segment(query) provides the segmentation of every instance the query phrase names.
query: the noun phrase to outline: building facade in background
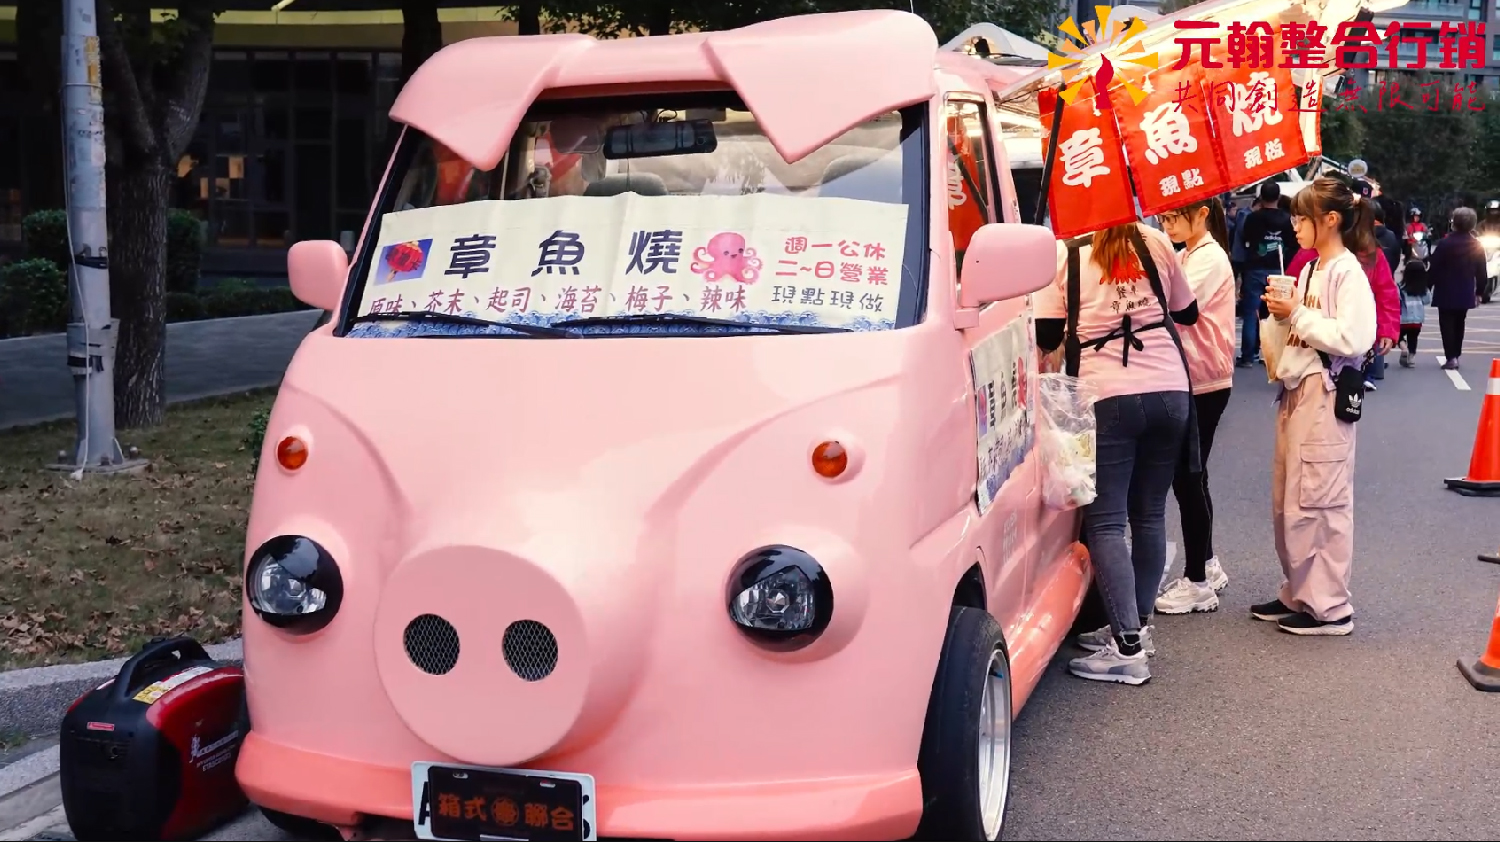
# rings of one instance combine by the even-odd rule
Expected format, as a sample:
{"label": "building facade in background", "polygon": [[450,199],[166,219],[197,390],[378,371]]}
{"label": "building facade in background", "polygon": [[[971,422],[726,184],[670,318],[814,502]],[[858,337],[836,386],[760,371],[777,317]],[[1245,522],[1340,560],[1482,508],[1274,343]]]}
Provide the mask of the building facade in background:
{"label": "building facade in background", "polygon": [[[189,210],[203,220],[206,237],[204,275],[233,276],[284,275],[286,250],[297,240],[324,238],[353,243],[362,226],[384,162],[378,160],[395,125],[387,119],[400,79],[401,12],[372,8],[309,12],[308,8],[395,5],[391,0],[297,0],[281,12],[270,12],[271,0],[236,2],[217,21],[213,66],[198,131],[177,169],[172,206]],[[15,8],[0,6],[0,253],[19,252],[28,178],[63,178],[62,173],[35,172],[27,167],[28,134],[20,117],[27,92],[15,48]],[[515,35],[517,25],[501,17],[501,7],[443,8],[440,13],[445,43],[485,35]]]}
{"label": "building facade in background", "polygon": [[[1398,69],[1359,69],[1351,73],[1353,83],[1377,91],[1381,82],[1396,82],[1420,71],[1406,66],[1418,64],[1423,48],[1414,40],[1426,40],[1424,66],[1427,71],[1456,85],[1474,83],[1492,95],[1500,89],[1500,0],[1411,0],[1404,5],[1376,16],[1373,21],[1377,32],[1383,34],[1392,23],[1401,22],[1401,36],[1412,41],[1400,43],[1397,53]],[[1445,61],[1439,40],[1444,23],[1459,27],[1468,23],[1483,24],[1487,45],[1484,68],[1446,69],[1439,66]],[[1380,50],[1381,63],[1386,62],[1386,50]]]}

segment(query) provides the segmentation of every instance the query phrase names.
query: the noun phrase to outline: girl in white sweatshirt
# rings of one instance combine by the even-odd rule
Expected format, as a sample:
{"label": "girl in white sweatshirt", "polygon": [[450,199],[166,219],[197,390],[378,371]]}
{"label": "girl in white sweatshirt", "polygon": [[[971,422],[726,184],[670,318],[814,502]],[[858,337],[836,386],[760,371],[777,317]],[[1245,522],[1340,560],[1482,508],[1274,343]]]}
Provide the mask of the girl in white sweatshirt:
{"label": "girl in white sweatshirt", "polygon": [[1353,492],[1355,425],[1335,417],[1338,374],[1347,368],[1360,369],[1366,352],[1374,345],[1376,330],[1375,298],[1356,255],[1374,249],[1372,204],[1335,178],[1323,177],[1299,192],[1292,200],[1292,220],[1300,247],[1316,249],[1319,257],[1302,269],[1291,299],[1264,298],[1275,324],[1270,332],[1285,339],[1274,373],[1280,386],[1272,480],[1273,528],[1284,579],[1276,599],[1251,607],[1254,618],[1278,623],[1281,630],[1298,635],[1348,635],[1354,627],[1349,585],[1354,547]]}
{"label": "girl in white sweatshirt", "polygon": [[1180,509],[1185,562],[1184,575],[1165,589],[1155,602],[1156,611],[1167,614],[1215,611],[1219,605],[1218,591],[1227,586],[1228,578],[1213,550],[1213,507],[1209,491],[1207,465],[1217,426],[1229,400],[1234,373],[1236,289],[1227,249],[1229,241],[1224,207],[1218,198],[1208,198],[1158,216],[1171,240],[1186,246],[1177,256],[1200,309],[1197,323],[1179,328],[1187,359],[1193,400],[1195,404],[1203,470],[1194,474],[1180,463],[1172,488]]}

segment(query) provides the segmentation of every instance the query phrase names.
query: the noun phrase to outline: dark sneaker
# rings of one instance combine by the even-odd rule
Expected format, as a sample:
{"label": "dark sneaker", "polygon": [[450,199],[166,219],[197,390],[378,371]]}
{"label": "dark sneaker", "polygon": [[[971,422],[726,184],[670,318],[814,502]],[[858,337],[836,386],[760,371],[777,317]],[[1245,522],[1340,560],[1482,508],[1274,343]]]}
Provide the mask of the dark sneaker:
{"label": "dark sneaker", "polygon": [[1278,598],[1262,604],[1253,605],[1251,609],[1252,618],[1270,622],[1275,622],[1297,613],[1281,602]]}
{"label": "dark sneaker", "polygon": [[1340,636],[1349,635],[1353,629],[1353,615],[1334,621],[1321,621],[1305,613],[1296,613],[1283,618],[1277,623],[1281,630],[1288,633],[1305,636]]}

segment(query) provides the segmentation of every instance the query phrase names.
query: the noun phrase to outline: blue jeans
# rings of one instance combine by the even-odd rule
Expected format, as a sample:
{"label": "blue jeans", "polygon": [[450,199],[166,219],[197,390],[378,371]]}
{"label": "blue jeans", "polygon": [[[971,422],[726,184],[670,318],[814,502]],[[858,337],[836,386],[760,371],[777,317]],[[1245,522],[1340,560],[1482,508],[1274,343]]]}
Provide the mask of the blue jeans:
{"label": "blue jeans", "polygon": [[1248,269],[1243,273],[1238,313],[1242,321],[1241,329],[1242,333],[1239,357],[1241,361],[1252,361],[1260,351],[1260,309],[1263,303],[1262,297],[1266,291],[1269,277],[1274,271],[1263,269]]}
{"label": "blue jeans", "polygon": [[[1096,428],[1097,497],[1084,511],[1083,525],[1096,579],[1109,621],[1116,635],[1139,631],[1142,619],[1151,615],[1166,564],[1166,499],[1182,454],[1189,413],[1190,393],[1183,391],[1125,395],[1101,400],[1095,404]],[[1128,523],[1133,540],[1127,551],[1124,534]]]}

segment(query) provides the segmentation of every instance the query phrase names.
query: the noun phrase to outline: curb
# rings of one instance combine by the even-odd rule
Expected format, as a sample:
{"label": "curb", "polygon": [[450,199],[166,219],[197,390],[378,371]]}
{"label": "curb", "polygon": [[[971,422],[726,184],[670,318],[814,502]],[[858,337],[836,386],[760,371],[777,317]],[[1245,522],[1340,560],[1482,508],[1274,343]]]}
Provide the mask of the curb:
{"label": "curb", "polygon": [[[0,673],[0,723],[30,735],[55,734],[69,706],[84,693],[116,675],[127,657],[101,661],[22,669]],[[236,638],[230,641],[205,647],[211,658],[229,663],[242,663],[243,651],[241,640]],[[23,759],[0,771],[0,782],[9,769],[27,761]],[[8,791],[4,786],[0,786],[0,794]]]}
{"label": "curb", "polygon": [[[314,309],[292,311],[244,316],[236,316],[168,323],[172,325],[203,324],[244,320],[277,321],[284,320],[289,321],[294,317],[308,318],[310,314],[322,312]],[[29,336],[0,338],[0,347],[4,347],[3,343],[14,343],[19,344],[28,342],[57,341],[56,337],[65,335],[65,333],[49,333]]]}

